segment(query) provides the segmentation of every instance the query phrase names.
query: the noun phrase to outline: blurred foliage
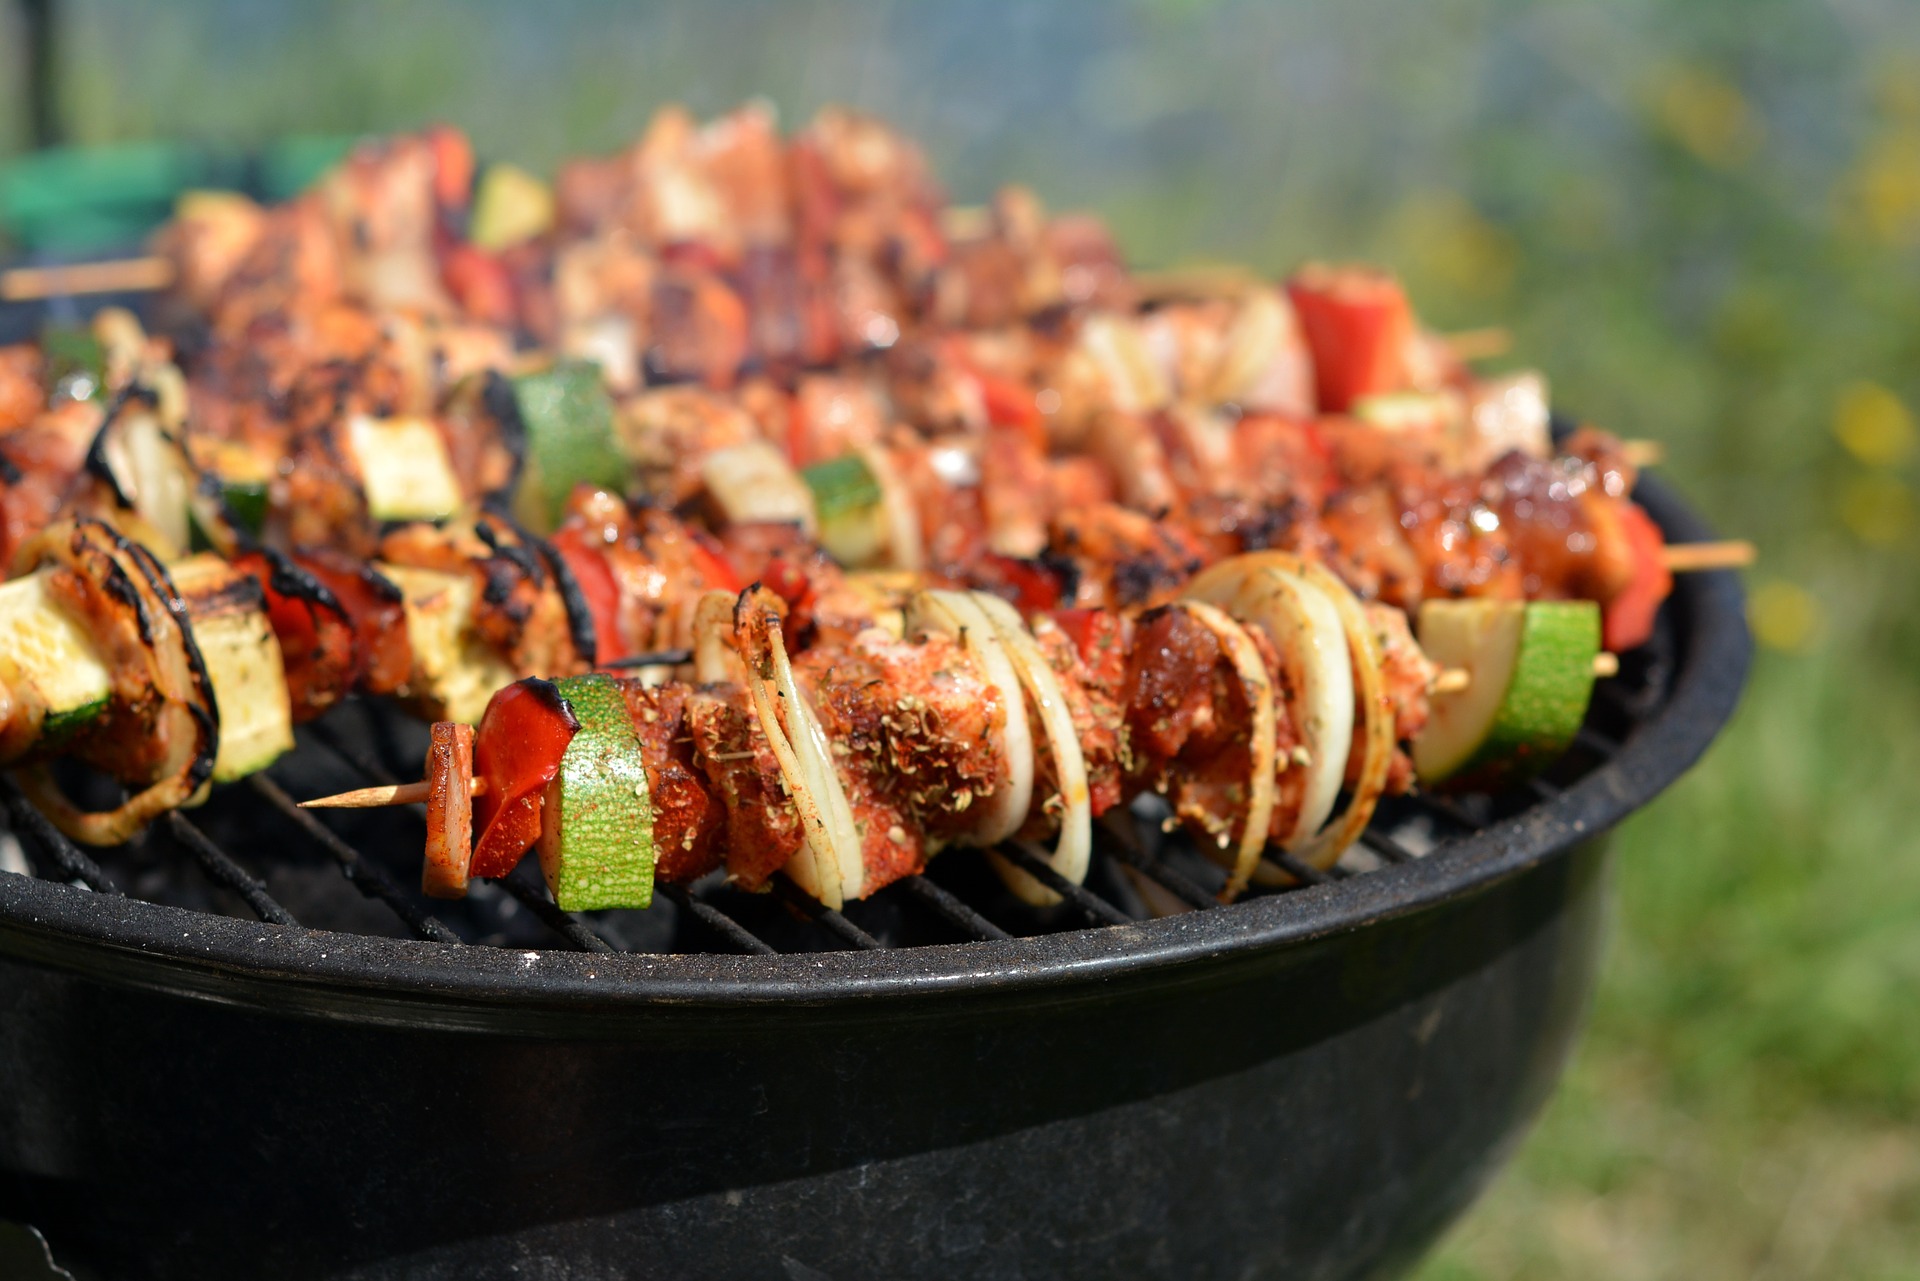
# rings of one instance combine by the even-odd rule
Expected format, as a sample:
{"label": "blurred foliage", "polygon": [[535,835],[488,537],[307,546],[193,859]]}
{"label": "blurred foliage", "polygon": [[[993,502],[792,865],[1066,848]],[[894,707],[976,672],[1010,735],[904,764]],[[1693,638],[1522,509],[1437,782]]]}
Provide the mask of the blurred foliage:
{"label": "blurred foliage", "polygon": [[1424,1274],[1435,1281],[1506,1277],[1888,1277],[1920,1275],[1920,736],[1920,532],[1914,519],[1915,407],[1920,399],[1920,7],[1904,0],[1628,0],[1526,4],[1487,0],[1349,0],[878,4],[745,0],[705,5],[344,0],[300,6],[219,0],[140,5],[73,4],[64,107],[79,142],[183,136],[251,146],[287,133],[340,134],[455,119],[491,154],[534,164],[623,142],[657,103],[678,98],[705,112],[763,93],[797,120],[828,99],[876,108],[924,139],[959,199],[980,199],[1000,177],[1028,182],[1054,203],[1101,209],[1139,261],[1239,257],[1277,269],[1306,256],[1363,256],[1397,264],[1439,326],[1510,325],[1518,359],[1552,371],[1558,402],[1618,431],[1667,442],[1667,471],[1722,528],[1760,543],[1752,615],[1763,651],[1740,719],[1697,772],[1620,835],[1618,924],[1591,1031],[1537,1134]]}

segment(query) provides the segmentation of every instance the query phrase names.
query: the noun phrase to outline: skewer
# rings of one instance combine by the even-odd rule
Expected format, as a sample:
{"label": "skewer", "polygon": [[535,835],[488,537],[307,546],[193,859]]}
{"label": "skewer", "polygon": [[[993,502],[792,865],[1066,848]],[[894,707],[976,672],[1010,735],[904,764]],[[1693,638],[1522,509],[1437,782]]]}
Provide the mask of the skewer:
{"label": "skewer", "polygon": [[1621,453],[1626,462],[1636,469],[1656,466],[1665,461],[1667,451],[1664,442],[1650,439],[1629,439],[1620,441]]}
{"label": "skewer", "polygon": [[1663,551],[1663,561],[1668,571],[1679,573],[1740,568],[1753,565],[1757,558],[1757,549],[1752,542],[1744,540],[1722,540],[1718,541],[1684,544],[1668,544]]}
{"label": "skewer", "polygon": [[1512,333],[1504,327],[1491,326],[1439,335],[1440,341],[1454,358],[1463,361],[1488,359],[1504,355],[1513,348]]}
{"label": "skewer", "polygon": [[[1465,691],[1471,684],[1471,673],[1465,668],[1447,668],[1441,670],[1427,687],[1430,694],[1453,694]],[[1619,675],[1620,661],[1616,654],[1603,651],[1594,656],[1592,671],[1596,679],[1606,679]]]}
{"label": "skewer", "polygon": [[143,292],[161,289],[171,284],[175,276],[174,263],[165,257],[148,256],[137,258],[96,262],[17,268],[0,273],[0,301],[20,302],[75,295],[126,292]]}
{"label": "skewer", "polygon": [[[300,808],[373,808],[426,802],[430,795],[430,784],[424,780],[417,782],[368,787],[299,802]],[[477,797],[486,793],[485,778],[476,778],[471,782],[470,795]]]}

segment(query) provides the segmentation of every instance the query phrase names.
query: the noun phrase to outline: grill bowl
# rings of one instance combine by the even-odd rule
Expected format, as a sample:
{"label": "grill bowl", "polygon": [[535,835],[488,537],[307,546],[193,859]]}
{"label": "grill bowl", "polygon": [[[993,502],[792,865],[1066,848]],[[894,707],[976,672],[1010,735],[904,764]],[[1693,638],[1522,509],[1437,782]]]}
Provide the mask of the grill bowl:
{"label": "grill bowl", "polygon": [[[1580,1024],[1601,940],[1609,829],[1686,771],[1734,710],[1750,654],[1737,579],[1717,573],[1684,576],[1661,622],[1676,658],[1669,684],[1611,757],[1552,795],[1411,862],[1214,911],[995,942],[767,956],[596,954],[446,945],[257,923],[0,874],[0,1214],[41,1226],[61,1261],[107,1275],[345,1277],[1105,1277],[1384,1276],[1406,1268],[1485,1183],[1550,1091]],[[1638,495],[1677,542],[1709,536],[1679,501],[1648,480]]]}

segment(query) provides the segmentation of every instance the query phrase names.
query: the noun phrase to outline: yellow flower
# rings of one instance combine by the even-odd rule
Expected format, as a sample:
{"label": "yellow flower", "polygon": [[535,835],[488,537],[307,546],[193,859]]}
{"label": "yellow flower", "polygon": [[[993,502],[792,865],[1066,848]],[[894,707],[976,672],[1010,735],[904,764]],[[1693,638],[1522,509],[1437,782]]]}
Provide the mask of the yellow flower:
{"label": "yellow flower", "polygon": [[1821,630],[1822,616],[1819,603],[1813,595],[1796,584],[1785,580],[1772,580],[1760,584],[1752,593],[1749,603],[1749,621],[1756,639],[1764,646],[1789,653],[1806,653],[1817,641]]}
{"label": "yellow flower", "polygon": [[1846,487],[1841,500],[1841,517],[1854,534],[1864,542],[1883,545],[1893,543],[1906,533],[1912,524],[1913,504],[1911,492],[1898,478],[1883,473],[1855,477]]}
{"label": "yellow flower", "polygon": [[1736,86],[1708,67],[1681,66],[1669,69],[1652,88],[1650,107],[1657,122],[1669,135],[1707,165],[1729,169],[1744,163],[1758,148],[1764,137],[1763,123]]}
{"label": "yellow flower", "polygon": [[1398,232],[1419,264],[1446,286],[1470,296],[1498,295],[1509,289],[1517,266],[1518,250],[1511,235],[1478,212],[1468,201],[1450,190],[1415,194],[1397,213]]}
{"label": "yellow flower", "polygon": [[1858,460],[1871,466],[1892,467],[1904,462],[1913,452],[1916,442],[1916,431],[1913,415],[1898,396],[1881,384],[1861,380],[1845,387],[1837,401],[1832,424],[1833,434],[1846,450]]}

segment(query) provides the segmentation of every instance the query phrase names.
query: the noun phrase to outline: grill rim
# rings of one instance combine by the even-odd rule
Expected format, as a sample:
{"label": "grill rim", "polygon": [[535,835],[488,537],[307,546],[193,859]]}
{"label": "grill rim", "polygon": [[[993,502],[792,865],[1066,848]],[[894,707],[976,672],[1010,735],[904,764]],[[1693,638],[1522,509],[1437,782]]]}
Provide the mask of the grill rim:
{"label": "grill rim", "polygon": [[[1079,929],[1016,939],[926,945],[880,952],[791,953],[775,955],[588,953],[397,940],[251,921],[107,895],[24,876],[0,874],[0,953],[107,982],[280,1012],[355,1022],[500,1030],[503,1011],[537,1016],[561,1017],[574,1032],[580,1017],[654,1011],[862,1005],[862,1019],[872,1018],[871,1002],[1022,994],[1053,1001],[1122,977],[1178,982],[1197,965],[1309,944],[1484,890],[1595,839],[1678,780],[1716,738],[1737,705],[1752,655],[1739,576],[1719,571],[1681,576],[1669,607],[1680,635],[1679,660],[1669,696],[1610,757],[1561,793],[1421,858],[1339,881],[1159,920]],[[1673,541],[1701,541],[1714,533],[1667,485],[1643,477],[1635,493]]]}

